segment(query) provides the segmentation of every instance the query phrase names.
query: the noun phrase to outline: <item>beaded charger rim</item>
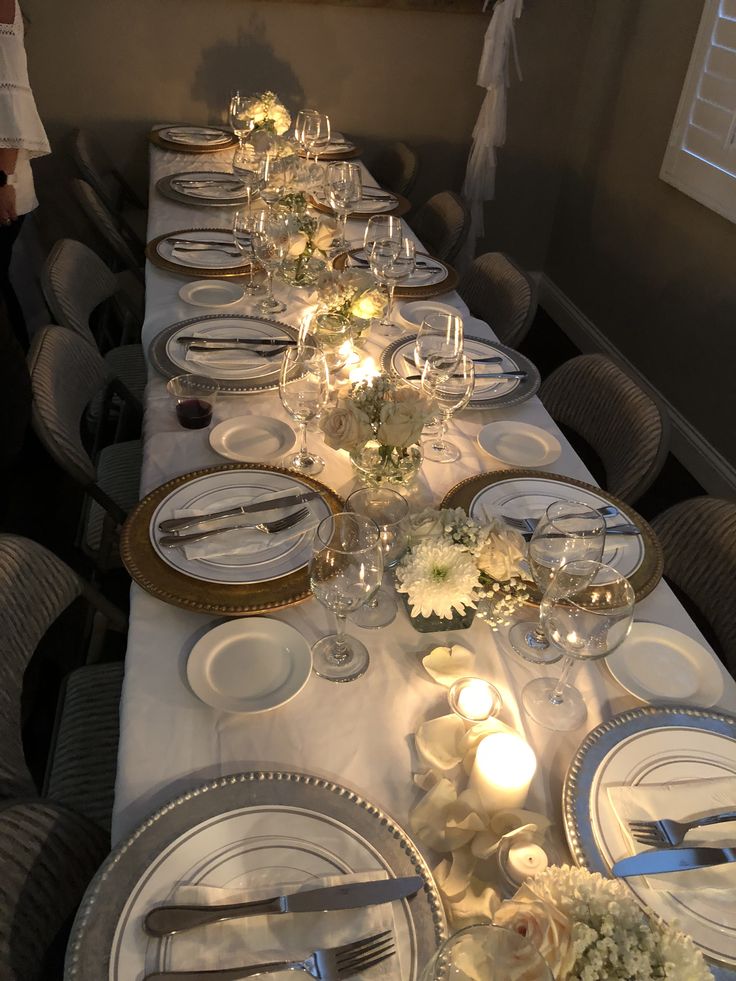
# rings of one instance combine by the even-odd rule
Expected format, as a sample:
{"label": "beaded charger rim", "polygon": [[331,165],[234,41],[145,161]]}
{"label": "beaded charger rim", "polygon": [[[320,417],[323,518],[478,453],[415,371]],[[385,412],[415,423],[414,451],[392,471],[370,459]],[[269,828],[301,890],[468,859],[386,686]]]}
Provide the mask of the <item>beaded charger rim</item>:
{"label": "beaded charger rim", "polygon": [[205,128],[219,129],[230,138],[227,142],[219,142],[215,145],[186,144],[168,140],[161,136],[160,132],[177,127],[173,124],[152,130],[149,134],[149,142],[160,149],[179,153],[194,154],[207,154],[231,148],[239,143],[237,138],[220,127],[214,126]]}
{"label": "beaded charger rim", "polygon": [[[459,276],[454,267],[429,253],[417,252],[417,258],[428,259],[443,266],[447,273],[446,277],[439,283],[423,286],[396,286],[394,293],[395,299],[426,299],[455,290],[459,282]],[[333,268],[341,271],[347,268],[348,256],[359,253],[362,249],[352,249],[348,251],[337,255],[333,261]],[[381,214],[391,214],[394,212],[385,212]],[[362,218],[368,217],[362,214]]]}
{"label": "beaded charger rim", "polygon": [[164,562],[154,549],[150,536],[150,523],[156,508],[174,489],[203,476],[235,471],[267,471],[296,478],[307,486],[319,492],[332,513],[337,514],[343,510],[344,502],[335,492],[313,478],[276,466],[243,463],[210,467],[183,474],[163,484],[147,495],[130,514],[121,531],[120,554],[126,569],[136,583],[156,598],[177,607],[197,612],[230,615],[254,615],[286,608],[302,602],[311,596],[307,566],[266,582],[244,583],[219,583],[202,581],[178,571]]}

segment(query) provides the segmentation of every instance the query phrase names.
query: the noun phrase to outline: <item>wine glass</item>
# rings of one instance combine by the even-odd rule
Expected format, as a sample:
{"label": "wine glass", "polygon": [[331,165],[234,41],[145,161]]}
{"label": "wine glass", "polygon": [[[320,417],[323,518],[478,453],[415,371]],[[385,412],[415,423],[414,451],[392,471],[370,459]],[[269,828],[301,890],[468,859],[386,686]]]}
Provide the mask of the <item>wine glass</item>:
{"label": "wine glass", "polygon": [[538,949],[525,937],[513,930],[491,924],[469,926],[457,932],[442,944],[422,971],[419,981],[467,981],[468,975],[462,966],[475,965],[473,977],[482,977],[487,981],[506,981],[510,978],[522,978],[526,981],[554,981],[553,975]]}
{"label": "wine glass", "polygon": [[440,312],[432,312],[425,317],[418,332],[414,348],[414,362],[418,371],[422,372],[427,359],[431,356],[438,362],[444,363],[449,373],[457,364],[463,352],[464,338],[462,316]]}
{"label": "wine glass", "polygon": [[397,248],[392,240],[389,244],[384,239],[374,243],[371,250],[371,269],[380,281],[385,282],[387,293],[387,303],[386,312],[377,327],[377,332],[384,336],[392,336],[401,333],[401,328],[392,321],[394,295],[396,284],[409,278],[414,271],[416,262],[415,247],[412,239],[404,237]]}
{"label": "wine glass", "polygon": [[260,195],[264,202],[270,206],[278,202],[284,197],[289,177],[289,165],[286,159],[275,157],[270,154],[266,154],[259,162],[259,169],[258,173],[260,189]]}
{"label": "wine glass", "polygon": [[273,276],[275,271],[280,268],[288,251],[289,241],[288,225],[284,217],[266,211],[254,216],[251,234],[255,256],[264,267],[267,277],[267,293],[256,309],[263,313],[270,314],[283,312],[287,306],[273,296]]}
{"label": "wine glass", "polygon": [[[603,553],[606,527],[604,519],[598,511],[586,504],[572,501],[560,501],[550,504],[538,522],[528,546],[528,562],[533,579],[543,595],[556,571],[570,561],[589,560],[601,561]],[[520,621],[510,629],[509,641],[514,650],[525,659],[537,663],[553,663],[562,657],[560,650],[549,642],[540,619],[533,621]]]}
{"label": "wine glass", "polygon": [[258,191],[262,185],[260,173],[261,163],[261,155],[249,144],[242,144],[235,151],[232,164],[233,173],[237,175],[244,187],[247,198],[247,208],[250,213],[253,193]]}
{"label": "wine glass", "polygon": [[350,247],[346,237],[346,225],[348,216],[351,210],[362,198],[362,183],[360,167],[355,163],[335,162],[328,165],[325,186],[327,201],[339,217],[341,225],[339,236],[333,244],[333,248],[340,249],[346,249]]}
{"label": "wine glass", "polygon": [[279,380],[279,394],[284,409],[300,426],[300,446],[296,455],[290,459],[289,465],[303,474],[316,475],[324,469],[324,460],[307,450],[307,423],[319,417],[329,401],[329,371],[325,357],[314,343],[304,342],[286,349],[283,355]]}
{"label": "wine glass", "polygon": [[331,136],[331,130],[329,116],[313,109],[306,118],[303,127],[303,140],[308,161],[310,152],[314,152],[314,161],[318,162],[319,152],[329,144]]}
{"label": "wine glass", "polygon": [[559,731],[567,731],[578,728],[586,719],[587,711],[582,695],[569,679],[580,660],[600,660],[617,648],[627,637],[632,626],[635,601],[634,590],[626,577],[612,567],[592,560],[566,562],[555,572],[544,595],[540,608],[540,619],[549,641],[566,657],[559,679],[547,677],[534,679],[522,690],[522,704],[527,713],[541,726]]}
{"label": "wine glass", "polygon": [[236,212],[233,221],[233,234],[234,242],[239,251],[249,260],[249,281],[244,287],[245,293],[251,296],[259,295],[262,291],[262,283],[254,283],[254,267],[256,263],[252,234],[255,222],[252,214],[244,209]]}
{"label": "wine glass", "polygon": [[238,139],[240,148],[244,147],[244,143],[245,137],[254,129],[254,122],[251,112],[251,108],[252,96],[243,95],[239,93],[234,93],[231,98],[229,109],[229,119],[231,128],[234,134]]}
{"label": "wine glass", "polygon": [[462,409],[468,404],[475,387],[475,369],[473,360],[465,355],[461,355],[454,368],[448,370],[445,357],[430,355],[425,362],[421,383],[422,389],[431,401],[440,411],[439,429],[436,435],[423,445],[424,458],[439,463],[451,463],[457,461],[461,454],[457,446],[445,440],[444,436],[453,413]]}
{"label": "wine glass", "polygon": [[[363,515],[373,520],[379,529],[384,570],[393,568],[405,553],[408,546],[409,518],[409,504],[401,494],[388,488],[376,487],[365,487],[351,493],[346,501],[346,510]],[[391,594],[382,588],[375,592],[370,600],[350,616],[356,624],[364,628],[378,628],[391,623],[395,618],[397,611],[397,603]]]}
{"label": "wine glass", "polygon": [[400,217],[389,215],[375,215],[370,217],[365,230],[363,242],[365,260],[369,260],[372,247],[376,241],[394,241],[398,247],[404,238],[404,228]]}
{"label": "wine glass", "polygon": [[359,609],[379,588],[383,571],[383,555],[377,526],[370,518],[354,513],[340,513],[324,519],[316,529],[309,571],[311,588],[314,595],[324,606],[335,614],[337,622],[337,633],[322,638],[312,648],[314,670],[316,674],[331,681],[342,682],[352,681],[365,673],[369,663],[368,650],[359,640],[345,633],[346,617]]}

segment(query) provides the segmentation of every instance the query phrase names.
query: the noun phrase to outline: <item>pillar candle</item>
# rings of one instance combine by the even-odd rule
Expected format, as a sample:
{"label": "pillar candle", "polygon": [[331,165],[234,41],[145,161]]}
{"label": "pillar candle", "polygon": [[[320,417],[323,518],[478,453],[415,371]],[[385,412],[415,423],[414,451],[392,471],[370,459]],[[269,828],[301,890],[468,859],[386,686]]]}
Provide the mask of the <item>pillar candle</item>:
{"label": "pillar candle", "polygon": [[524,806],[530,784],[536,770],[536,757],[530,746],[518,734],[501,732],[488,735],[479,743],[468,787],[475,792],[486,811],[490,813]]}

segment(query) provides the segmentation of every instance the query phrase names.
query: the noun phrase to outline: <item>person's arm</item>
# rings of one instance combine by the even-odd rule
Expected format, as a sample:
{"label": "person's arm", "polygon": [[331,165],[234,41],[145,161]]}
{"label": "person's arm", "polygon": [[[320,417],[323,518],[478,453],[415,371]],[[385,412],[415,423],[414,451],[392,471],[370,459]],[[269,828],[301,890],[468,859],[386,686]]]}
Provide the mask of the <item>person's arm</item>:
{"label": "person's arm", "polygon": [[[5,186],[0,186],[0,223],[9,223],[17,218],[15,188],[12,181],[16,165],[18,153],[17,149],[0,147],[0,171],[5,172],[6,178]],[[7,178],[12,180],[8,183]]]}

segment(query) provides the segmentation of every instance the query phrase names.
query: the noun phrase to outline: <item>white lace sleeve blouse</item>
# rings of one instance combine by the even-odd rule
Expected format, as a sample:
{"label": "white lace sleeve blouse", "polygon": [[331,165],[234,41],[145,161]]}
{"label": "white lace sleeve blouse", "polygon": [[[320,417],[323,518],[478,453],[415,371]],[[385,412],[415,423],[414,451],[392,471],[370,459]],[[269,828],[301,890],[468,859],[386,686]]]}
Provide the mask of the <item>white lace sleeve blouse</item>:
{"label": "white lace sleeve blouse", "polygon": [[0,24],[0,147],[18,149],[18,156],[15,172],[17,176],[16,191],[16,208],[18,215],[26,214],[37,206],[30,161],[34,157],[51,153],[47,137],[39,116],[29,82],[22,16],[17,0],[13,24]]}

